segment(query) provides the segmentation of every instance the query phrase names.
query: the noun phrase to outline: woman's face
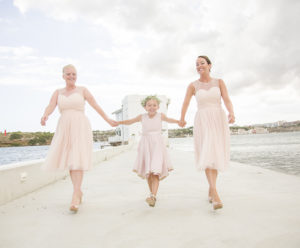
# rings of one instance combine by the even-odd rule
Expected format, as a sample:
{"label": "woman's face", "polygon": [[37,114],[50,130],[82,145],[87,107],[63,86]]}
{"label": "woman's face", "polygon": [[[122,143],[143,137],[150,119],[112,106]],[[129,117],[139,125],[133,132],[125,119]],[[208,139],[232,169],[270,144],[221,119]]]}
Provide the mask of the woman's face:
{"label": "woman's face", "polygon": [[64,70],[63,77],[66,82],[67,86],[75,86],[75,83],[77,79],[77,73],[75,69],[71,67],[68,67]]}
{"label": "woman's face", "polygon": [[200,57],[201,58],[197,58],[196,63],[196,69],[197,71],[200,75],[205,74],[209,74],[211,66],[212,65],[209,65],[205,59]]}

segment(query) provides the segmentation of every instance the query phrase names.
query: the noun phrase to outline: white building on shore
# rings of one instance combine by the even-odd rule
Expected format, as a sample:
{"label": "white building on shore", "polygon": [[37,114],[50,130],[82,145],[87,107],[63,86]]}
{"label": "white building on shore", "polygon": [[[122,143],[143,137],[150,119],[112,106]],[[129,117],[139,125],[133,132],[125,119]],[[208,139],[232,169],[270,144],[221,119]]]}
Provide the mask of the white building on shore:
{"label": "white building on shore", "polygon": [[[127,95],[122,101],[122,107],[114,112],[116,121],[120,121],[128,119],[132,119],[140,114],[146,113],[145,109],[142,107],[141,102],[147,95]],[[135,123],[131,125],[121,125],[117,128],[116,133],[117,135],[109,138],[109,142],[120,142],[125,143],[129,141],[132,137],[139,139],[142,132],[142,128],[140,123]],[[167,97],[163,95],[156,95],[161,100],[160,107],[158,111],[167,115],[169,101]],[[162,121],[163,136],[167,138],[168,136],[167,123]]]}

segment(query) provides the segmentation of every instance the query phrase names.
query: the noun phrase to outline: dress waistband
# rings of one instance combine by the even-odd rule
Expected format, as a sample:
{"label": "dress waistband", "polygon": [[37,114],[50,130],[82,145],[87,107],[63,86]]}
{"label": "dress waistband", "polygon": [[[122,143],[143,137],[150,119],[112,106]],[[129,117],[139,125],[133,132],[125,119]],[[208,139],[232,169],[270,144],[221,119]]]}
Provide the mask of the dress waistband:
{"label": "dress waistband", "polygon": [[207,104],[198,104],[198,110],[199,110],[207,108],[216,108],[221,109],[222,108],[220,104],[211,104],[205,103]]}
{"label": "dress waistband", "polygon": [[60,112],[61,114],[71,112],[79,112],[84,113],[84,110],[74,109],[66,109],[64,110],[60,110]]}
{"label": "dress waistband", "polygon": [[161,132],[159,131],[152,131],[154,132],[150,132],[142,133],[142,136],[153,135],[161,134]]}

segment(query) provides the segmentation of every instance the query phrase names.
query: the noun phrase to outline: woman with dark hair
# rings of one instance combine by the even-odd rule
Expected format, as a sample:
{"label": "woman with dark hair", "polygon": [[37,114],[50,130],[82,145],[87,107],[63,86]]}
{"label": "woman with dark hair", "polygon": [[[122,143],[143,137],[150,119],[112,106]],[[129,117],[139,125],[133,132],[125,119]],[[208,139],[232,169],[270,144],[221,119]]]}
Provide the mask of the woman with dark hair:
{"label": "woman with dark hair", "polygon": [[[229,141],[230,135],[228,123],[234,123],[235,119],[233,110],[233,106],[230,99],[224,82],[222,79],[212,78],[210,72],[212,64],[207,56],[198,56],[196,63],[197,72],[200,74],[200,78],[189,84],[182,107],[180,123],[182,127],[185,125],[185,116],[191,99],[194,94],[198,106],[198,110],[195,116],[194,125],[194,144],[196,165],[199,170],[205,170],[209,186],[208,199],[210,203],[213,203],[213,209],[218,209],[224,207],[217,192],[216,185],[217,176],[219,171],[224,171],[229,165],[230,153],[229,148],[230,144]],[[222,99],[229,113],[228,120],[224,111],[221,106],[221,99]]]}

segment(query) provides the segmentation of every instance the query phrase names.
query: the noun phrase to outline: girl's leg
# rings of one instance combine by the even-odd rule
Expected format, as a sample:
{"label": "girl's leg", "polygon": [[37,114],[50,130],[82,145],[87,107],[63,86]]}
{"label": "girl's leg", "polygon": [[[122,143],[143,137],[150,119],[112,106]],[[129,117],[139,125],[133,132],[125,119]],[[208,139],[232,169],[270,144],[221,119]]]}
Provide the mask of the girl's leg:
{"label": "girl's leg", "polygon": [[70,170],[70,175],[72,182],[73,186],[73,190],[72,205],[76,205],[80,204],[81,199],[82,195],[81,187],[83,179],[83,174],[85,173],[81,170]]}
{"label": "girl's leg", "polygon": [[149,174],[148,178],[147,179],[150,192],[151,195],[152,193],[152,174]]}
{"label": "girl's leg", "polygon": [[159,185],[159,176],[157,175],[153,175],[152,173],[152,194],[156,197]]}
{"label": "girl's leg", "polygon": [[147,198],[146,201],[149,205],[149,206],[154,207],[156,202],[156,195],[158,190],[159,182],[159,176],[155,175],[151,173],[148,178],[148,183],[151,194],[150,197]]}

